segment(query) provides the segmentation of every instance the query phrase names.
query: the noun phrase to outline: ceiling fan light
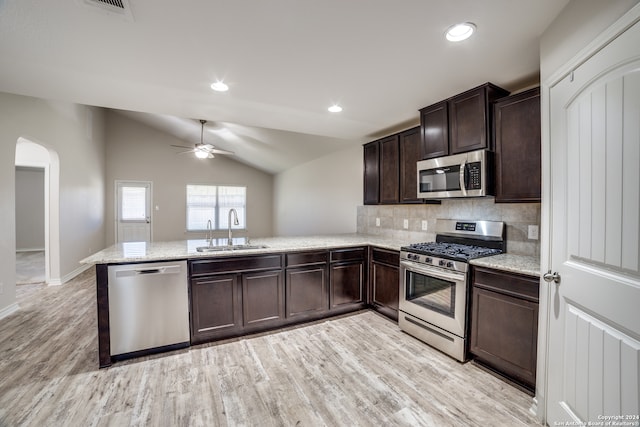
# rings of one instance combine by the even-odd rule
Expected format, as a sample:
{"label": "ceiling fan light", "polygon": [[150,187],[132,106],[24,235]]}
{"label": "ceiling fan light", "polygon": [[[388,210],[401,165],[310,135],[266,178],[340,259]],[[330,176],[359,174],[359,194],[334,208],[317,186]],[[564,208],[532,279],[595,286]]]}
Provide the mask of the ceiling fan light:
{"label": "ceiling fan light", "polygon": [[217,81],[211,84],[211,88],[215,91],[222,92],[228,91],[229,88],[228,85],[221,81]]}
{"label": "ceiling fan light", "polygon": [[338,113],[342,111],[343,109],[339,105],[335,104],[329,107],[328,106],[328,111],[334,113]]}
{"label": "ceiling fan light", "polygon": [[203,150],[197,149],[195,152],[196,157],[201,159],[205,159],[209,157],[209,153]]}

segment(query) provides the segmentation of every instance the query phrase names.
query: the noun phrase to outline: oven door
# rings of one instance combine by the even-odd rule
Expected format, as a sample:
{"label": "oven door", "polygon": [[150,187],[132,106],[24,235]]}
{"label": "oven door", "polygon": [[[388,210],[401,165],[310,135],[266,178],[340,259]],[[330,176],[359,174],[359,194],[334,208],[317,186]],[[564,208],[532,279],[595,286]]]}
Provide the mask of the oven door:
{"label": "oven door", "polygon": [[401,284],[399,306],[401,311],[458,336],[464,339],[466,326],[466,311],[467,291],[466,274],[423,265],[402,259],[400,264]]}

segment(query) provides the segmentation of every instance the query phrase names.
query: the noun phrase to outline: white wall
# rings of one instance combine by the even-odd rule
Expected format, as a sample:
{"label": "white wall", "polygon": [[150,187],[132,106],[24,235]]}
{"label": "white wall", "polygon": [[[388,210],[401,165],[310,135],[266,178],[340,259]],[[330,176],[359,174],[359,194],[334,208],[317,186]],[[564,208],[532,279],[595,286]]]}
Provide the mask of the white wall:
{"label": "white wall", "polygon": [[101,109],[4,93],[0,93],[0,285],[0,313],[15,303],[15,154],[17,141],[21,137],[40,144],[57,153],[60,165],[59,176],[60,195],[59,200],[59,277],[51,277],[63,281],[81,268],[79,261],[104,246],[104,117]]}
{"label": "white wall", "polygon": [[[160,209],[152,211],[152,235],[154,241],[168,241],[192,238],[205,238],[202,233],[186,233],[186,184],[200,184],[242,186],[247,186],[247,233],[249,237],[266,237],[272,235],[273,191],[273,176],[238,162],[222,155],[218,155],[213,159],[198,159],[192,154],[176,154],[183,150],[170,145],[192,146],[196,141],[183,141],[111,110],[107,113],[106,146],[107,165],[106,178],[106,241],[108,245],[115,243],[115,180],[152,181],[152,204]],[[239,231],[234,235],[243,236],[245,232]],[[222,232],[218,236],[222,236],[226,233]]]}
{"label": "white wall", "polygon": [[346,233],[355,233],[357,229],[357,206],[362,204],[363,178],[363,153],[361,144],[355,143],[352,147],[328,155],[293,168],[276,175],[274,182],[274,235],[283,236]]}
{"label": "white wall", "polygon": [[541,68],[541,81],[543,82],[559,68],[584,48],[602,32],[620,17],[640,1],[640,0],[572,0],[545,31],[541,37],[540,44]]}
{"label": "white wall", "polygon": [[45,229],[44,225],[45,221],[45,190],[44,186],[45,176],[43,168],[38,168],[16,167],[15,181],[16,185],[15,195],[16,199],[16,249],[28,251],[31,250],[44,250],[45,244]]}

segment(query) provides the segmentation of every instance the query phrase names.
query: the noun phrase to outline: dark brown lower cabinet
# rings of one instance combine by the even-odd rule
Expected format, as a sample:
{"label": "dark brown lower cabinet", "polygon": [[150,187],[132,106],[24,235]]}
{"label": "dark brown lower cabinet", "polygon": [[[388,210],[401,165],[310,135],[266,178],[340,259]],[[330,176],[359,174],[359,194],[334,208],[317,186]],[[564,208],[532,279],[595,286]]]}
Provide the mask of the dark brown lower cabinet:
{"label": "dark brown lower cabinet", "polygon": [[370,303],[375,310],[389,317],[394,320],[398,320],[399,290],[399,252],[375,248],[372,248],[369,272],[370,282]]}
{"label": "dark brown lower cabinet", "polygon": [[237,274],[223,274],[214,276],[195,279],[191,281],[191,343],[202,342],[235,334],[242,330],[242,313],[240,288]]}
{"label": "dark brown lower cabinet", "polygon": [[330,251],[330,282],[329,293],[330,309],[333,311],[346,311],[355,309],[365,306],[364,288],[366,248],[351,248]]}
{"label": "dark brown lower cabinet", "polygon": [[[365,285],[367,276],[368,247],[356,247],[339,249],[250,256],[224,257],[189,260],[190,284],[191,344],[200,343],[262,331],[357,310],[366,307],[367,302]],[[380,292],[378,297],[389,306],[394,306],[394,298]]]}
{"label": "dark brown lower cabinet", "polygon": [[281,254],[240,257],[225,257],[189,261],[189,266],[191,289],[190,293],[191,329],[191,343],[198,343],[240,335],[246,333],[279,326],[284,320],[284,280]]}
{"label": "dark brown lower cabinet", "polygon": [[324,251],[290,254],[286,254],[286,315],[288,319],[301,319],[321,316],[328,311],[328,283],[327,272],[328,252]]}
{"label": "dark brown lower cabinet", "polygon": [[283,274],[281,270],[275,270],[242,274],[242,286],[243,324],[245,328],[258,327],[266,327],[272,324],[276,326],[284,320],[285,316],[284,301],[285,303]]}
{"label": "dark brown lower cabinet", "polygon": [[476,360],[531,390],[535,389],[537,354],[538,304],[539,279],[533,277],[515,274],[489,269],[474,267],[473,272],[471,331],[470,333],[470,351]]}

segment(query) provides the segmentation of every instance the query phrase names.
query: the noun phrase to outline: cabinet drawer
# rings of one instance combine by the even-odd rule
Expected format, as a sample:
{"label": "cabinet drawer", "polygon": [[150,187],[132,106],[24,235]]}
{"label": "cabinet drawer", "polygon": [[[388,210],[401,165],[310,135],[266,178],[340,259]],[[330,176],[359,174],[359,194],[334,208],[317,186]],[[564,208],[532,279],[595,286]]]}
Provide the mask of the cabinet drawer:
{"label": "cabinet drawer", "polygon": [[386,264],[392,266],[399,267],[399,252],[374,248],[372,250],[372,261]]}
{"label": "cabinet drawer", "polygon": [[473,272],[473,286],[497,292],[519,298],[523,298],[533,302],[538,302],[539,298],[539,279],[533,277],[487,269],[478,267],[474,267]]}
{"label": "cabinet drawer", "polygon": [[366,252],[366,248],[350,248],[346,249],[332,250],[331,253],[331,262],[345,261],[360,260],[364,260]]}
{"label": "cabinet drawer", "polygon": [[260,270],[277,269],[282,267],[282,256],[278,254],[276,255],[265,255],[246,257],[223,257],[214,259],[196,260],[190,262],[190,276],[194,277],[218,273],[255,271]]}
{"label": "cabinet drawer", "polygon": [[325,251],[321,252],[312,252],[294,253],[286,254],[286,261],[285,263],[286,267],[301,266],[309,265],[326,263],[328,259],[328,252]]}

